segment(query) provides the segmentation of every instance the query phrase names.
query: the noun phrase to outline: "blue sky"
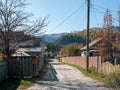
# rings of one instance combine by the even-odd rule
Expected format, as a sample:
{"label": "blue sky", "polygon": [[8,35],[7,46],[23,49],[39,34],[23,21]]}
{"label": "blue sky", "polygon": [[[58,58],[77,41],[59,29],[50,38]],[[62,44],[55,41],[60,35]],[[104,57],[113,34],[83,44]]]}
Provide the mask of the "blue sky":
{"label": "blue sky", "polygon": [[[86,0],[27,0],[25,1],[31,5],[28,5],[26,9],[26,10],[34,14],[34,18],[44,18],[45,16],[49,16],[49,21],[50,21],[47,27],[43,29],[45,30],[47,34],[56,33],[71,32],[76,31],[80,31],[84,29],[86,29]],[[103,23],[103,17],[105,12],[107,8],[111,10],[111,13],[115,19],[118,19],[117,11],[120,9],[120,0],[91,0],[92,5],[91,8],[91,12],[90,27],[102,27]],[[118,21],[114,20],[113,21],[114,25],[118,25]],[[70,16],[70,18],[66,20],[65,19]],[[72,13],[76,10],[77,10],[74,14]],[[60,24],[60,23],[64,21],[64,23]],[[76,9],[81,8],[78,10]],[[99,6],[101,7],[98,7]],[[74,15],[71,15],[72,14]]]}

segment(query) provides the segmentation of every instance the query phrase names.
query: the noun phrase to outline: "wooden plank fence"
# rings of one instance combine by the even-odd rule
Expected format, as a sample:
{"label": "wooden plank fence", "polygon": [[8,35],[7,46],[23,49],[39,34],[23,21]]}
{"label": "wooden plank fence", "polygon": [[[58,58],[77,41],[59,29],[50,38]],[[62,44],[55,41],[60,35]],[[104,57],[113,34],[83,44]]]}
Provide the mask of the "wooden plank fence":
{"label": "wooden plank fence", "polygon": [[[87,61],[86,63],[86,57],[84,56],[75,56],[73,57],[64,57],[60,60],[62,60],[62,62],[66,62],[66,63],[78,65],[83,68],[86,69],[86,65]],[[96,69],[100,69],[100,68],[102,65],[102,61],[100,60],[102,60],[100,56],[91,56],[93,57],[89,57],[89,67],[95,67]]]}
{"label": "wooden plank fence", "polygon": [[8,77],[16,77],[20,78],[27,77],[33,77],[37,75],[41,68],[43,64],[43,62],[41,58],[39,57],[20,57],[16,56],[18,57],[10,57],[10,59],[8,61]]}

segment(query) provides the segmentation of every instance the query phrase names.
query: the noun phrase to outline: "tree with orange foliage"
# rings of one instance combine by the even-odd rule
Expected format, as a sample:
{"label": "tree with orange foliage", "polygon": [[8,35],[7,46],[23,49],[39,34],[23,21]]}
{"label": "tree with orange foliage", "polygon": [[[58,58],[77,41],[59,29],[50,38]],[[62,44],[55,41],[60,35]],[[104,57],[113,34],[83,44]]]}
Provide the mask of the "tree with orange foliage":
{"label": "tree with orange foliage", "polygon": [[120,33],[113,31],[115,30],[104,30],[100,33],[97,33],[98,37],[103,39],[101,41],[98,45],[97,43],[97,48],[98,46],[100,56],[103,58],[103,61],[108,61],[113,64],[114,64],[115,57],[117,57],[117,55],[116,51],[118,48],[119,43],[118,38],[118,34]]}

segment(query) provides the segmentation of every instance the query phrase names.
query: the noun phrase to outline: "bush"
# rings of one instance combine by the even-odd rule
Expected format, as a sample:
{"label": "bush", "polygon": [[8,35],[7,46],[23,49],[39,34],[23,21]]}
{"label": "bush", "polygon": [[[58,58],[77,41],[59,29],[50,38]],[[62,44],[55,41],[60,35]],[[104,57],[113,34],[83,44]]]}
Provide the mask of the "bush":
{"label": "bush", "polygon": [[57,58],[58,62],[62,62],[61,58]]}
{"label": "bush", "polygon": [[105,74],[98,72],[96,68],[92,67],[89,69],[89,73],[90,73],[101,78],[102,78],[103,76],[104,80],[109,87],[114,88],[118,90],[120,90],[120,72],[118,71],[112,73],[106,74]]}
{"label": "bush", "polygon": [[84,45],[80,44],[73,43],[68,45],[67,45],[62,48],[61,47],[60,53],[62,57],[73,56],[75,56],[77,51],[78,50]]}
{"label": "bush", "polygon": [[48,70],[48,69],[47,65],[43,65],[42,68],[42,70],[45,74]]}
{"label": "bush", "polygon": [[120,72],[114,72],[116,73],[112,73],[107,76],[107,84],[113,88],[115,88],[119,90],[120,90]]}
{"label": "bush", "polygon": [[32,84],[32,81],[26,80],[21,80],[20,83],[19,89],[23,89],[28,86]]}
{"label": "bush", "polygon": [[92,73],[98,73],[98,70],[94,67],[90,67],[89,72]]}

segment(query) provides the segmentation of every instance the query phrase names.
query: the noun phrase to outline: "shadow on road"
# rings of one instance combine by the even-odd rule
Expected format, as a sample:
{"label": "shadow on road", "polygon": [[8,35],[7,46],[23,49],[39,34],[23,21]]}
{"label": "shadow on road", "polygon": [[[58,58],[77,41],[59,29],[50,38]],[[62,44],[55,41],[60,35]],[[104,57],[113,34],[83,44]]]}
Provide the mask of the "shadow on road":
{"label": "shadow on road", "polygon": [[56,75],[57,75],[57,73],[52,65],[54,65],[49,62],[47,66],[49,67],[47,68],[49,68],[47,73],[46,74],[43,78],[42,81],[59,81]]}

